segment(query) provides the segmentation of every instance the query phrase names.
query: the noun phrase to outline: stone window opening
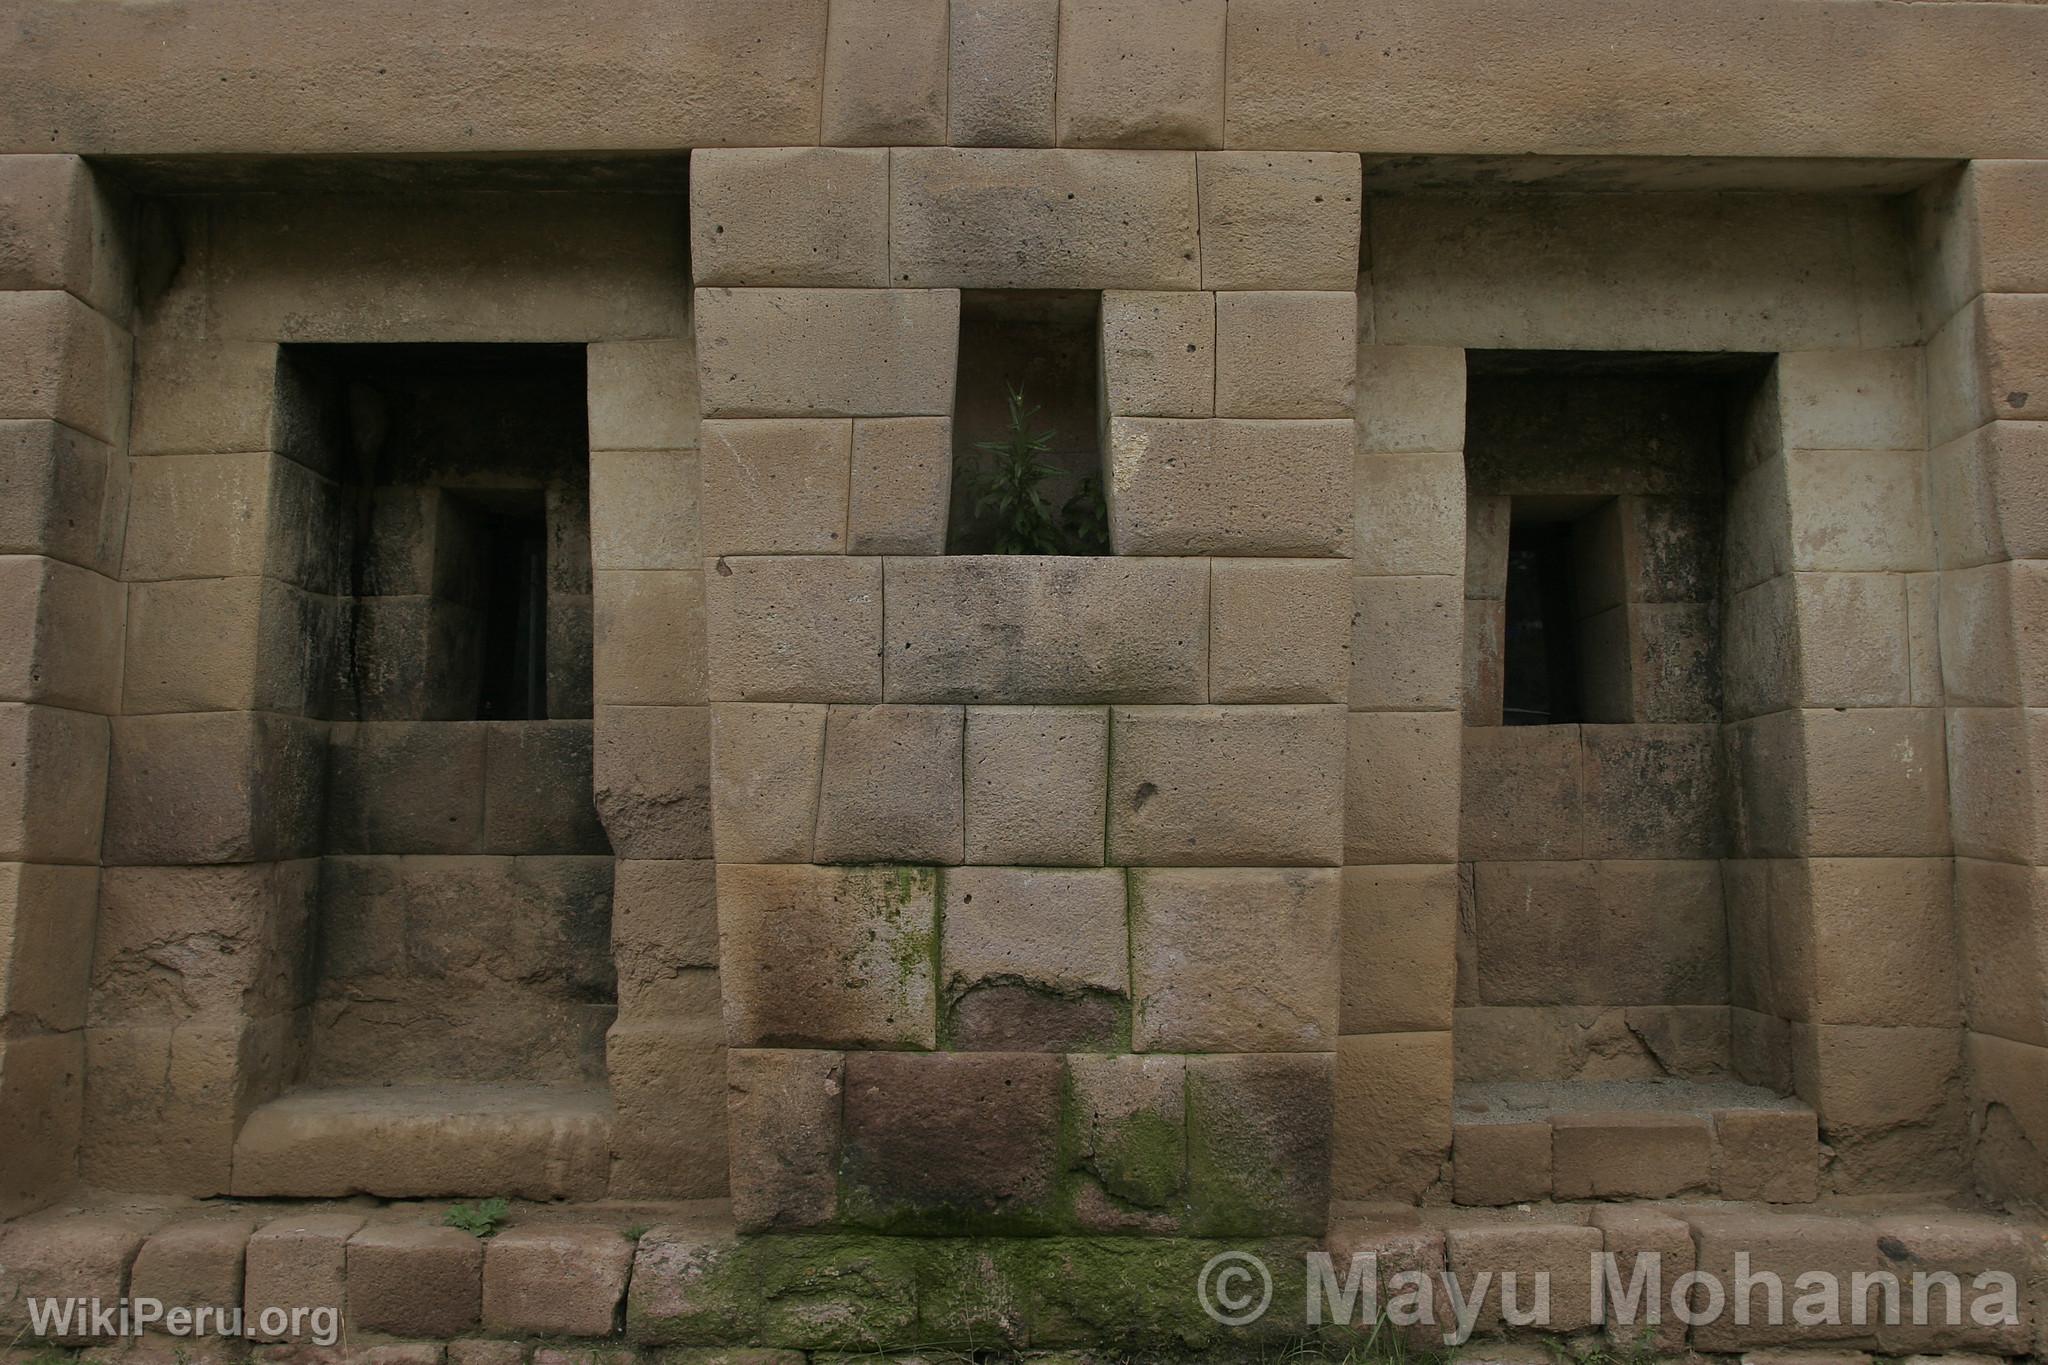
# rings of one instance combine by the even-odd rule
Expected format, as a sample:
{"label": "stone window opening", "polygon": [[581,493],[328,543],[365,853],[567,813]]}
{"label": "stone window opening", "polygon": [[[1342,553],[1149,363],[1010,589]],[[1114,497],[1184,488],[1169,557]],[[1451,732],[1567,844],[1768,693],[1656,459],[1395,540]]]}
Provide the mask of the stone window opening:
{"label": "stone window opening", "polygon": [[[949,554],[1030,553],[1105,555],[1110,553],[1104,498],[1105,409],[1100,344],[1101,293],[1081,290],[969,290],[962,291],[953,436],[953,477],[946,546]],[[1023,435],[1048,438],[1034,458],[1049,470],[1035,488],[1041,506],[1007,513],[989,505],[999,453],[987,448],[1010,444],[1016,418]]]}
{"label": "stone window opening", "polygon": [[547,717],[547,522],[545,502],[538,490],[519,490],[477,507],[478,554],[483,583],[478,720],[527,720]]}

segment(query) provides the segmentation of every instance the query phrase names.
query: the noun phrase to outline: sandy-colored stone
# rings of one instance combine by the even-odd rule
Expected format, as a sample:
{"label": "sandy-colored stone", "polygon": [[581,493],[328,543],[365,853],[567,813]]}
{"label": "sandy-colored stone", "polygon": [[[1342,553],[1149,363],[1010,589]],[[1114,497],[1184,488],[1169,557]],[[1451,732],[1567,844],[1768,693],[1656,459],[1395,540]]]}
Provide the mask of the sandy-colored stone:
{"label": "sandy-colored stone", "polygon": [[586,348],[590,448],[594,451],[676,451],[696,447],[699,420],[698,359],[694,343],[686,338],[598,342]]}
{"label": "sandy-colored stone", "polygon": [[1358,270],[1361,217],[1361,170],[1359,160],[1349,153],[1210,151],[1198,154],[1202,225],[1202,288],[1353,290]]}
{"label": "sandy-colored stone", "polygon": [[1193,418],[1212,416],[1215,410],[1216,380],[1217,301],[1213,291],[1104,291],[1101,318],[1105,390],[1109,415]]}
{"label": "sandy-colored stone", "polygon": [[[1458,452],[1370,453],[1362,450],[1354,467],[1354,540],[1351,553],[1353,571],[1363,575],[1416,574],[1458,574],[1466,570],[1464,461]],[[1465,592],[1468,598],[1482,596],[1468,576]]]}
{"label": "sandy-colored stone", "polygon": [[121,627],[124,599],[120,585],[96,572],[40,555],[0,555],[0,662],[0,697],[8,701],[35,702],[104,714],[116,710],[121,670]]}
{"label": "sandy-colored stone", "polygon": [[819,289],[709,287],[696,291],[696,324],[705,417],[828,417],[900,415],[948,415],[952,409],[958,335],[959,294],[953,289],[909,288],[858,291]]}
{"label": "sandy-colored stone", "polygon": [[1052,866],[1093,866],[1103,862],[1107,763],[1108,712],[1106,708],[1025,707],[970,707],[967,711],[965,750],[965,850],[968,863]]}
{"label": "sandy-colored stone", "polygon": [[1238,418],[1347,418],[1352,416],[1358,331],[1356,293],[1345,291],[1232,291],[1216,294],[1216,416]]}
{"label": "sandy-colored stone", "polygon": [[593,788],[596,807],[615,854],[629,858],[701,858],[711,856],[710,710],[706,707],[605,706],[599,709],[593,728]]}
{"label": "sandy-colored stone", "polygon": [[945,549],[953,470],[952,419],[938,417],[858,418],[852,424],[851,485],[847,522],[847,552],[858,555],[942,554]]}
{"label": "sandy-colored stone", "polygon": [[1343,852],[1344,712],[1332,706],[1263,706],[1259,707],[1118,707],[1112,712],[1108,858],[1111,863],[1195,866],[1254,865],[1337,865]]}
{"label": "sandy-colored stone", "polygon": [[1464,728],[1457,712],[1355,712],[1348,714],[1344,833],[1344,861],[1348,864],[1450,862],[1459,856],[1460,787],[1459,748]]}
{"label": "sandy-colored stone", "polygon": [[731,1190],[734,1221],[744,1231],[811,1226],[829,1221],[837,1211],[840,1110],[845,1081],[845,1055],[836,1052],[738,1048],[728,1054],[728,1111],[733,1134]]}
{"label": "sandy-colored stone", "polygon": [[1815,1115],[1805,1110],[1717,1110],[1712,1116],[1715,1146],[1714,1184],[1723,1198],[1784,1203],[1810,1202],[1816,1197],[1819,1154]]}
{"label": "sandy-colored stone", "polygon": [[703,425],[701,459],[703,541],[706,555],[811,555],[845,552],[851,463],[852,424],[843,419],[708,421]]}
{"label": "sandy-colored stone", "polygon": [[254,1225],[251,1221],[228,1219],[198,1219],[176,1222],[151,1234],[137,1255],[130,1272],[129,1288],[130,1296],[156,1298],[167,1305],[237,1307],[243,1302],[243,1255]]}
{"label": "sandy-colored stone", "polygon": [[705,576],[706,618],[709,641],[709,693],[713,701],[861,702],[879,700],[882,694],[883,559],[842,556],[782,556],[720,559]]}
{"label": "sandy-colored stone", "polygon": [[356,1330],[385,1332],[398,1336],[445,1338],[477,1326],[481,1303],[484,1242],[455,1228],[372,1223],[351,1237],[347,1249],[349,1318]]}
{"label": "sandy-colored stone", "polygon": [[[946,875],[941,974],[953,1047],[981,1050],[1070,1050],[1117,1041],[1096,1032],[1106,1021],[1113,1036],[1127,985],[1129,948],[1126,929],[1124,874],[1116,869],[990,868],[965,868]],[[1052,1026],[1050,1034],[1014,1027],[1022,1022]],[[1027,991],[1037,1008],[1012,998]]]}
{"label": "sandy-colored stone", "polygon": [[947,141],[956,146],[1051,146],[1054,142],[1059,0],[952,0]]}
{"label": "sandy-colored stone", "polygon": [[1452,1137],[1455,1200],[1459,1205],[1496,1206],[1547,1200],[1552,1193],[1552,1131],[1549,1121],[1531,1122],[1453,1122]]}
{"label": "sandy-colored stone", "polygon": [[1352,423],[1332,420],[1213,421],[1143,418],[1111,418],[1108,497],[1112,543],[1119,555],[1191,555],[1340,556],[1347,552],[1351,534]]}
{"label": "sandy-colored stone", "polygon": [[826,721],[814,856],[818,862],[897,862],[957,864],[964,860],[963,708],[955,707],[880,705],[831,707]]}
{"label": "sandy-colored stone", "polygon": [[1151,869],[1132,875],[1133,1042],[1139,1051],[1329,1051],[1337,1030],[1336,960],[1340,916],[1338,874],[1331,870],[1205,869]]}
{"label": "sandy-colored stone", "polygon": [[1351,642],[1348,699],[1354,710],[1452,710],[1458,705],[1463,666],[1464,608],[1459,578],[1454,575],[1357,577],[1352,580]]}
{"label": "sandy-colored stone", "polygon": [[1337,1051],[1333,1194],[1338,1199],[1387,1199],[1407,1203],[1418,1202],[1424,1191],[1439,1182],[1451,1150],[1452,1048],[1448,1031],[1347,1036],[1338,1040]]}
{"label": "sandy-colored stone", "polygon": [[829,11],[822,85],[821,143],[843,146],[896,146],[944,144],[948,127],[949,0],[844,0]]}
{"label": "sandy-colored stone", "polygon": [[1451,1027],[1458,914],[1458,878],[1449,865],[1390,865],[1346,868],[1343,873],[1342,980],[1342,1028],[1345,1033],[1429,1031]]}
{"label": "sandy-colored stone", "polygon": [[702,149],[692,152],[691,270],[698,285],[881,287],[887,283],[887,154],[883,151],[834,147]]}
{"label": "sandy-colored stone", "polygon": [[811,862],[818,793],[822,776],[827,707],[821,705],[721,704],[713,708],[712,745],[713,840],[721,861],[735,863]]}
{"label": "sandy-colored stone", "polygon": [[1224,28],[1226,7],[1223,0],[1173,0],[1161,5],[1126,0],[1061,0],[1059,18],[1058,142],[1063,146],[1218,147],[1223,143]]}
{"label": "sandy-colored stone", "polygon": [[1560,1199],[1611,1198],[1665,1198],[1710,1187],[1712,1179],[1712,1127],[1705,1115],[1633,1114],[1562,1114],[1553,1121],[1553,1180]]}
{"label": "sandy-colored stone", "polygon": [[244,1261],[244,1319],[255,1327],[257,1315],[265,1308],[331,1309],[338,1315],[346,1302],[346,1244],[366,1221],[361,1215],[345,1213],[288,1215],[261,1225],[248,1240]]}
{"label": "sandy-colored stone", "polygon": [[484,1251],[481,1323],[489,1331],[557,1337],[605,1337],[614,1332],[634,1251],[633,1243],[616,1228],[601,1226],[510,1227],[489,1239]]}
{"label": "sandy-colored stone", "polygon": [[686,570],[599,570],[593,574],[593,701],[599,705],[702,705],[706,698],[705,574],[693,566]]}
{"label": "sandy-colored stone", "polygon": [[593,570],[677,570],[701,568],[703,553],[699,515],[700,465],[695,453],[678,451],[592,452],[590,467],[590,527]]}
{"label": "sandy-colored stone", "polygon": [[1356,355],[1355,401],[1360,451],[1381,453],[1455,451],[1463,447],[1465,428],[1465,355],[1462,349],[1445,347],[1359,345]]}
{"label": "sandy-colored stone", "polygon": [[1217,559],[1211,563],[1209,700],[1220,703],[1337,703],[1345,701],[1349,680],[1351,582],[1346,564],[1337,560]]}
{"label": "sandy-colored stone", "polygon": [[0,508],[0,549],[7,553],[43,554],[111,575],[118,571],[127,519],[127,493],[131,479],[129,462],[117,460],[102,443],[50,421],[0,421],[0,477],[10,491],[6,505]]}

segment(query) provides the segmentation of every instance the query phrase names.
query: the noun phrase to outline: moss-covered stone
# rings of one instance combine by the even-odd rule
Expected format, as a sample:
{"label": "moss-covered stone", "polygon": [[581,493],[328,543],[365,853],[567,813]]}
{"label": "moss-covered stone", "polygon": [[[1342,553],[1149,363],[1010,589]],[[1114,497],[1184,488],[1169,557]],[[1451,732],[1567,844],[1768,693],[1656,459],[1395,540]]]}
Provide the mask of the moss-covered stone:
{"label": "moss-covered stone", "polygon": [[1327,1221],[1332,1123],[1333,1056],[1326,1053],[1269,1053],[1189,1058],[1187,1074],[1189,1233],[1199,1236],[1252,1236],[1318,1232]]}

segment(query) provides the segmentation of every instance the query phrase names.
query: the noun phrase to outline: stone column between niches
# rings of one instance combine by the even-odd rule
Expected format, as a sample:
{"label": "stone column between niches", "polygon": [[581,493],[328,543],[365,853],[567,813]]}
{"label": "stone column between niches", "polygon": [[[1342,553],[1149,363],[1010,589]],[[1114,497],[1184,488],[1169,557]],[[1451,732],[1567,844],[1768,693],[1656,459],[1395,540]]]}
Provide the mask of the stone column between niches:
{"label": "stone column between niches", "polygon": [[7,242],[0,278],[0,349],[9,357],[0,389],[0,707],[0,1021],[0,1199],[0,1219],[46,1203],[77,1177],[85,1074],[87,990],[100,884],[98,866],[106,788],[110,714],[119,709],[125,604],[118,578],[122,528],[127,512],[126,450],[130,396],[132,304],[126,208],[76,156],[0,157],[0,238]]}
{"label": "stone column between niches", "polygon": [[[1327,1210],[1341,860],[1358,161],[1348,155],[922,149],[698,152],[692,177],[703,431],[704,548],[722,981],[730,1055],[734,1214],[743,1229],[838,1224],[887,1231],[1319,1232]],[[1106,288],[1102,309],[1111,557],[944,556],[960,288]]]}
{"label": "stone column between niches", "polygon": [[2039,482],[2048,452],[2048,161],[1980,161],[1920,192],[1921,312],[1927,335],[1928,473],[1939,584],[1940,693],[1946,708],[1950,819],[1954,843],[1954,891],[1965,1024],[1963,1055],[1973,1173],[1980,1186],[2002,1197],[2048,1198],[2048,872],[2048,653],[2040,623],[2048,600],[2048,527]]}

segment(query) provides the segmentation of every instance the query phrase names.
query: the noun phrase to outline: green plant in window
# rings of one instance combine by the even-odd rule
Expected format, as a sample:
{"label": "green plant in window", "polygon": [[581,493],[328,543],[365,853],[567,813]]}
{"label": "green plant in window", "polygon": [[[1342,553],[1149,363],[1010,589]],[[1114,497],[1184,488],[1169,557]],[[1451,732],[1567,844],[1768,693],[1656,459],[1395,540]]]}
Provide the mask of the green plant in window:
{"label": "green plant in window", "polygon": [[1060,472],[1044,459],[1056,434],[1050,430],[1033,433],[1030,425],[1041,409],[1026,406],[1022,388],[1008,388],[1009,429],[1003,440],[977,442],[975,448],[984,458],[969,467],[973,515],[983,531],[990,552],[1005,554],[1058,554],[1062,548],[1060,528],[1040,485]]}
{"label": "green plant in window", "polygon": [[1091,475],[1083,478],[1062,508],[1060,520],[1067,544],[1067,552],[1076,555],[1105,555],[1111,552],[1106,504],[1099,479]]}

